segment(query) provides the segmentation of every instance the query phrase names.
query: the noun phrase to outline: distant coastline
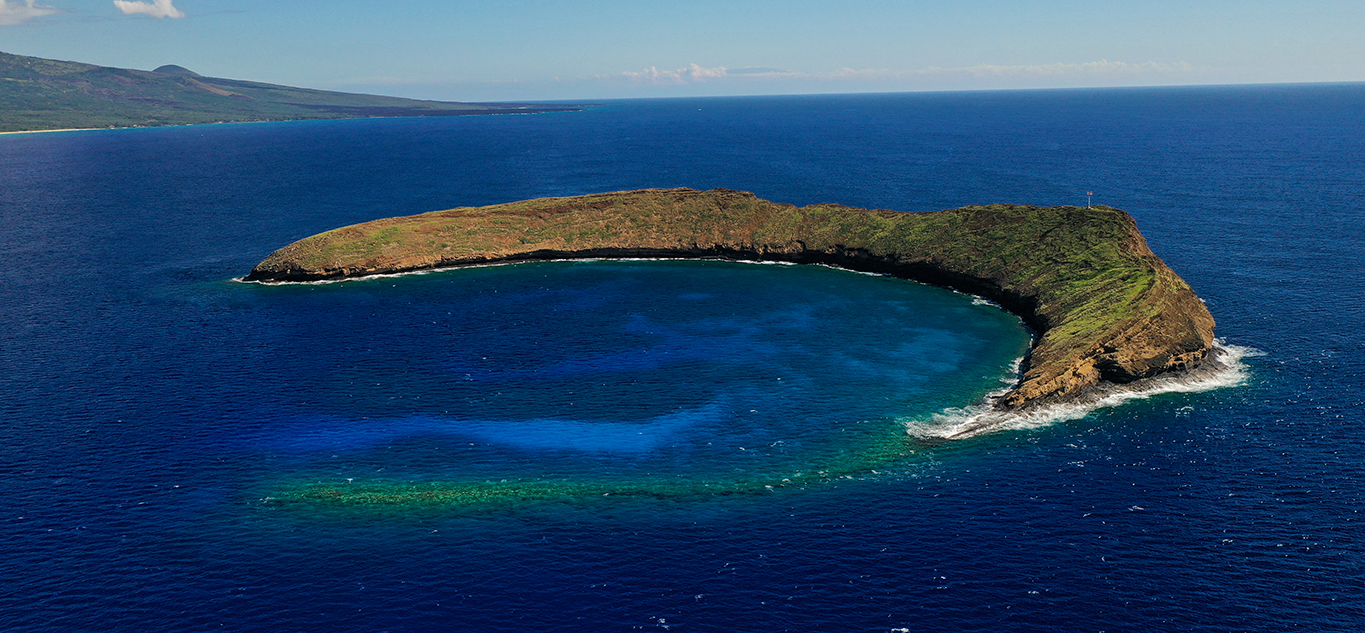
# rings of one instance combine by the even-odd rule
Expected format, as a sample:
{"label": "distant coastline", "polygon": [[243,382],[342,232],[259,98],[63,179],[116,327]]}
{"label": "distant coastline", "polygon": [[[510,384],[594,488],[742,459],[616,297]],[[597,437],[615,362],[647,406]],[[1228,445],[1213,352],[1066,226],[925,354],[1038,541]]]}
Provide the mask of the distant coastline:
{"label": "distant coastline", "polygon": [[21,130],[0,132],[0,135],[33,134],[37,133],[60,132],[91,131],[89,130],[105,129],[103,128],[62,128],[60,129]]}
{"label": "distant coastline", "polygon": [[205,124],[333,119],[462,116],[496,114],[533,114],[582,110],[582,104],[474,103],[420,100],[299,88],[256,82],[203,76],[179,66],[169,65],[150,71],[104,67],[88,64],[0,53],[0,133],[17,133]]}

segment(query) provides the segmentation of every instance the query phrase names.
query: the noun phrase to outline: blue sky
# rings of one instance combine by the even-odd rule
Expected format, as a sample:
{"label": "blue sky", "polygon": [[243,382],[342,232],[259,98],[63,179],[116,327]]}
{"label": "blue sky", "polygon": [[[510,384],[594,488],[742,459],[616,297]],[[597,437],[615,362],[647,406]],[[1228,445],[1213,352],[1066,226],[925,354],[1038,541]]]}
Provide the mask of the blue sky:
{"label": "blue sky", "polygon": [[692,2],[510,0],[475,2],[456,0],[367,1],[335,0],[0,0],[0,51],[143,70],[174,63],[206,75],[310,87],[447,100],[509,100],[863,92],[1285,82],[1365,81],[1365,1],[1199,0],[1118,3],[1051,0],[1012,2],[1000,0],[916,1],[697,0]]}

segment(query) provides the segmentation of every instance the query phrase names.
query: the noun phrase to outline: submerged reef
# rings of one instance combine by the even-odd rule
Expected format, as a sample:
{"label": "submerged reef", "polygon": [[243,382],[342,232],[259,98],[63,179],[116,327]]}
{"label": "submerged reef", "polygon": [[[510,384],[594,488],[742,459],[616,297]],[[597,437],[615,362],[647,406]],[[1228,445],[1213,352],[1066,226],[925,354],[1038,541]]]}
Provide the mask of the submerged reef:
{"label": "submerged reef", "polygon": [[1199,366],[1212,350],[1214,321],[1201,300],[1182,279],[1151,252],[1128,213],[1108,207],[1042,207],[998,204],[924,213],[861,209],[829,203],[800,207],[763,200],[748,192],[680,188],[632,191],[535,200],[382,219],[331,230],[280,248],[255,267],[245,279],[268,282],[311,281],[513,261],[595,258],[707,258],[823,264],[890,275],[953,288],[990,298],[1021,317],[1037,336],[1018,383],[994,402],[997,409],[1014,410],[1079,398],[1101,383],[1124,383]]}

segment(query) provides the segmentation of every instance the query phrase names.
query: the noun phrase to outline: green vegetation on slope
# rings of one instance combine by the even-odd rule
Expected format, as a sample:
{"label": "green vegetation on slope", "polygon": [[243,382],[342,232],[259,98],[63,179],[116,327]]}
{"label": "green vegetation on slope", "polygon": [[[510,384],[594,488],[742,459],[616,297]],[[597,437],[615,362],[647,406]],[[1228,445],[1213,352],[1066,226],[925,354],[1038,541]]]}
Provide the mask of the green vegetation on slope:
{"label": "green vegetation on slope", "polygon": [[296,88],[269,84],[201,76],[178,66],[164,66],[154,71],[129,70],[0,53],[0,132],[61,129],[176,125],[205,123],[404,116],[441,116],[571,110],[577,107],[509,104],[479,104],[427,101]]}

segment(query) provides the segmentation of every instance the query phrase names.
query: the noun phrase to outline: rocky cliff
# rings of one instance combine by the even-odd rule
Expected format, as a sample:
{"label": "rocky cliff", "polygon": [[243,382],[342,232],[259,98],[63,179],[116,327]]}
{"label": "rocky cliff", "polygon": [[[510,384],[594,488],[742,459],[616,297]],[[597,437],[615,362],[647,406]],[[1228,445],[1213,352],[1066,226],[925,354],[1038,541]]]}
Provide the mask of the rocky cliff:
{"label": "rocky cliff", "polygon": [[960,289],[991,298],[1022,317],[1038,335],[1019,383],[996,403],[1004,409],[1075,398],[1100,381],[1122,383],[1199,365],[1211,350],[1214,320],[1190,287],[1150,251],[1131,217],[1117,209],[1007,205],[974,206],[931,213],[868,210],[828,204],[799,207],[762,200],[747,192],[673,189],[607,193],[569,198],[553,198],[384,219],[332,230],[281,248],[251,270],[248,281],[297,281],[347,277],[514,260],[638,256],[786,261],[830,264],[857,270],[879,272]]}

